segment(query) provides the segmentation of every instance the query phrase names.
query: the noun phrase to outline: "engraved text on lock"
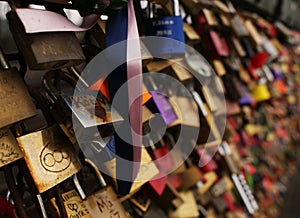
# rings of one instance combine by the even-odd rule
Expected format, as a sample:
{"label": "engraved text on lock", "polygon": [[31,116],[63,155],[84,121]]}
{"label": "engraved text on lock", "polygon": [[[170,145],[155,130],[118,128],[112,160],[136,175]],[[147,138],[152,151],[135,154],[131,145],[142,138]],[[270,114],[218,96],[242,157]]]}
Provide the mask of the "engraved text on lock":
{"label": "engraved text on lock", "polygon": [[66,149],[62,146],[62,142],[58,141],[60,140],[56,140],[52,142],[49,142],[46,144],[41,152],[40,159],[40,161],[45,170],[53,172],[59,172],[63,171],[68,168],[71,163],[71,158],[68,153]]}

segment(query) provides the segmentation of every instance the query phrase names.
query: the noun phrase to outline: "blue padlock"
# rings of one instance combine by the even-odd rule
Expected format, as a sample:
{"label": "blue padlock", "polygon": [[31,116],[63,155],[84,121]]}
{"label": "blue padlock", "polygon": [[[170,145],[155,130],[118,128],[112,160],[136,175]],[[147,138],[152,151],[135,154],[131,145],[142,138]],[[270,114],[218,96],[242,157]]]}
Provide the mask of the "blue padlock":
{"label": "blue padlock", "polygon": [[185,46],[184,42],[185,42],[184,36],[183,23],[179,8],[179,4],[178,0],[174,0],[174,16],[160,17],[154,17],[153,10],[156,4],[150,3],[149,10],[150,8],[149,17],[146,22],[145,31],[145,36],[156,36],[161,38],[153,38],[153,40],[147,41],[146,40],[146,44],[149,50],[154,57],[163,58],[168,59],[166,58],[171,58],[184,57],[185,53]]}

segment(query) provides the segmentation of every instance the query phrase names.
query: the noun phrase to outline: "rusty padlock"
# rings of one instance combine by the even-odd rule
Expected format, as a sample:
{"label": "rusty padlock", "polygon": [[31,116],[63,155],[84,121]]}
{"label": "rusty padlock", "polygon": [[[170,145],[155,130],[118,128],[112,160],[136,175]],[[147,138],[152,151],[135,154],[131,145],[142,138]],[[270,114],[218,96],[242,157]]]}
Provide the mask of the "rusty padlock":
{"label": "rusty padlock", "polygon": [[[23,55],[27,63],[29,68],[33,70],[42,70],[59,69],[65,67],[73,66],[82,63],[85,59],[84,55],[80,46],[79,40],[76,37],[74,32],[61,32],[31,33],[27,33],[24,27],[20,18],[14,9],[7,14],[7,18],[9,22],[11,31],[13,35],[17,45],[19,49]],[[15,6],[13,1],[10,1],[12,8]]]}
{"label": "rusty padlock", "polygon": [[0,61],[2,68],[0,71],[0,128],[4,127],[34,116],[36,115],[36,110],[34,105],[30,97],[27,89],[25,84],[23,80],[15,68],[11,68],[5,57],[3,52],[0,47]]}
{"label": "rusty padlock", "polygon": [[[25,167],[30,173],[35,186],[36,193],[42,193],[48,190],[64,180],[70,177],[80,170],[81,166],[72,146],[56,124],[52,125],[50,123],[48,127],[41,130],[23,135],[17,138],[20,147],[24,155],[24,159],[27,166]],[[42,108],[44,114],[50,115],[49,108]],[[42,96],[38,97],[42,99]]]}
{"label": "rusty padlock", "polygon": [[93,162],[85,158],[86,165],[91,168],[99,183],[102,188],[91,195],[87,197],[83,189],[76,178],[75,180],[76,188],[81,196],[83,203],[88,210],[92,217],[109,217],[128,218],[129,216],[122,205],[112,187],[107,185],[99,170]]}

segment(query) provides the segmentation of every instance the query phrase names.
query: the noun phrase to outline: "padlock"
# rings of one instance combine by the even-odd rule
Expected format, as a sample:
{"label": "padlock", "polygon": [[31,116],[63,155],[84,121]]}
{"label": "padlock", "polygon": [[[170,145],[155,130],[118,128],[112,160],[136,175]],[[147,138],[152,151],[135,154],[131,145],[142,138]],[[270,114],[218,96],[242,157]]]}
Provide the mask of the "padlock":
{"label": "padlock", "polygon": [[244,23],[245,26],[250,35],[251,38],[256,45],[257,46],[261,46],[262,44],[262,39],[258,31],[254,25],[251,20],[246,20]]}
{"label": "padlock", "polygon": [[233,188],[233,184],[228,176],[225,176],[221,179],[215,184],[214,185],[211,189],[212,190],[210,190],[213,196],[216,197],[220,196],[226,192],[227,191],[231,190]]}
{"label": "padlock", "polygon": [[[25,170],[30,172],[31,178],[33,182],[32,186],[36,193],[42,193],[48,190],[64,180],[70,177],[80,170],[81,166],[79,161],[71,144],[61,131],[59,127],[48,122],[50,126],[41,130],[23,135],[17,138],[20,147],[24,155],[24,159],[26,163],[26,167],[24,166]],[[44,114],[48,114],[50,116],[49,108],[42,108]],[[43,98],[41,94],[40,98]],[[42,102],[37,102],[38,104]]]}
{"label": "padlock", "polygon": [[192,83],[193,79],[193,75],[191,74],[189,70],[184,67],[185,65],[182,63],[176,64],[178,63],[175,63],[171,65],[171,69],[169,74],[176,78],[180,81],[184,83],[186,86],[188,83]]}
{"label": "padlock", "polygon": [[0,96],[1,100],[0,113],[0,128],[4,127],[34,116],[37,114],[35,107],[30,97],[24,81],[19,74],[15,68],[11,68],[5,57],[3,52],[0,47],[0,59],[1,65],[3,69],[0,70]]}
{"label": "padlock", "polygon": [[23,154],[19,147],[17,142],[15,138],[9,128],[2,128],[4,129],[0,129],[0,155],[1,153],[0,160],[0,168],[20,159],[23,158]]}
{"label": "padlock", "polygon": [[101,187],[101,190],[99,190],[87,197],[86,197],[82,187],[78,182],[76,185],[76,190],[77,188],[79,194],[84,193],[84,196],[81,196],[82,200],[83,198],[83,203],[88,210],[91,215],[91,217],[121,217],[128,218],[129,216],[122,205],[112,187],[107,185],[100,172],[96,166],[93,162],[87,159],[85,159],[85,161],[86,165],[92,169],[94,174],[96,177]]}
{"label": "padlock", "polygon": [[[179,174],[182,179],[182,183],[179,188],[179,190],[187,190],[193,187],[196,187],[197,183],[202,180],[202,176],[198,167],[190,163],[186,165],[190,165],[185,171]],[[187,160],[186,160],[187,163],[191,161]]]}
{"label": "padlock", "polygon": [[[177,118],[176,114],[170,102],[169,101],[168,93],[165,93],[162,91],[167,90],[163,87],[166,82],[167,76],[166,79],[162,78],[163,74],[158,75],[154,74],[153,76],[149,75],[145,81],[146,87],[150,90],[154,90],[149,92],[153,98],[146,104],[151,111],[154,112],[158,111],[162,117],[162,118],[167,126],[168,125],[176,120]],[[158,82],[158,79],[164,80],[159,82]]]}
{"label": "padlock", "polygon": [[[64,189],[61,195],[63,205],[60,206],[66,207],[65,208],[67,217],[71,218],[74,217],[92,218],[92,217],[89,211],[84,204],[83,201],[76,190],[70,185],[70,182],[71,181],[67,180],[62,183]],[[51,198],[48,202],[47,209],[51,215],[51,216],[56,217],[62,217],[60,214],[57,201],[55,198]]]}
{"label": "padlock", "polygon": [[193,99],[185,97],[177,96],[171,96],[170,101],[173,107],[178,118],[177,120],[176,120],[167,126],[170,127],[174,127],[178,125],[182,125],[189,126],[194,128],[198,128],[200,127],[198,110],[197,109],[197,105]]}
{"label": "padlock", "polygon": [[229,56],[229,49],[226,41],[224,37],[217,32],[212,30],[209,32],[210,39],[213,45],[215,54],[220,57],[225,57]]}
{"label": "padlock", "polygon": [[187,43],[187,44],[191,45],[199,43],[201,40],[199,35],[191,25],[185,22],[183,23],[183,27]]}
{"label": "padlock", "polygon": [[194,218],[198,218],[200,214],[198,210],[198,208],[196,200],[192,191],[185,191],[179,193],[181,198],[183,199],[184,203],[175,210],[170,210],[168,214],[170,218],[187,218],[185,217]]}
{"label": "padlock", "polygon": [[145,25],[145,36],[152,36],[163,37],[153,43],[149,42],[145,43],[150,52],[154,57],[167,58],[171,58],[180,57],[184,56],[185,52],[183,23],[182,18],[180,14],[179,7],[179,0],[173,0],[173,6],[174,10],[171,16],[163,17],[154,17],[154,13],[153,9],[157,8],[157,5],[150,3],[148,8],[149,12],[149,17]]}
{"label": "padlock", "polygon": [[7,18],[9,22],[11,31],[18,47],[24,57],[29,68],[33,70],[42,70],[59,69],[65,67],[74,66],[82,63],[85,59],[84,55],[81,48],[78,40],[73,32],[59,32],[37,33],[27,33],[20,19],[15,11],[12,11],[7,14]]}
{"label": "padlock", "polygon": [[249,35],[249,33],[246,28],[240,16],[238,15],[234,16],[230,21],[231,21],[231,26],[235,34],[238,38],[248,37]]}
{"label": "padlock", "polygon": [[201,196],[207,193],[210,193],[211,196],[211,193],[207,191],[214,185],[218,178],[217,174],[213,171],[211,171],[206,173],[202,176],[205,177],[202,179],[206,181],[202,182],[204,181],[199,181],[197,184],[197,193]]}
{"label": "padlock", "polygon": [[222,63],[223,62],[217,59],[216,59],[212,61],[212,64],[218,76],[221,77],[225,75],[226,74],[226,70],[224,64]]}
{"label": "padlock", "polygon": [[237,53],[240,57],[245,57],[246,55],[246,53],[239,40],[235,37],[231,37],[231,41],[233,45],[233,46],[235,49]]}

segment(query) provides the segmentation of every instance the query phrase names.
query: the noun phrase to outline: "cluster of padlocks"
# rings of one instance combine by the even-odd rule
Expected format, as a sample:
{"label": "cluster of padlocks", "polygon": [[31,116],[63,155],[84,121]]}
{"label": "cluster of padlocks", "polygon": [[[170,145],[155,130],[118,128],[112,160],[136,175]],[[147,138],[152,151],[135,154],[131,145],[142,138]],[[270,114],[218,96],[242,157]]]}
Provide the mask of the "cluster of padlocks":
{"label": "cluster of padlocks", "polygon": [[[60,0],[9,0],[10,11],[6,15],[10,31],[17,48],[17,53],[8,53],[0,49],[0,168],[3,179],[0,188],[0,217],[20,218],[35,217],[77,217],[120,217],[225,218],[275,218],[279,216],[281,206],[291,177],[296,171],[295,164],[299,156],[298,143],[300,139],[299,97],[300,81],[300,34],[279,22],[273,23],[253,13],[239,10],[228,0],[137,0],[68,1]],[[130,113],[130,123],[140,123],[142,134],[142,147],[137,148],[123,138],[130,138],[134,130],[122,123],[128,122],[126,113]],[[138,114],[129,112],[131,93],[139,90],[141,95]],[[37,70],[43,73],[39,87],[33,86],[23,78],[28,73],[33,74]],[[132,68],[127,66],[139,66],[143,79],[122,86],[129,78]],[[78,11],[83,20],[81,26],[69,21],[70,12]],[[140,59],[132,65],[129,59],[132,50],[138,51]],[[124,40],[127,46],[121,45],[110,51],[108,47]],[[135,28],[141,40],[129,39]],[[137,172],[134,164],[136,152],[138,157]]]}

